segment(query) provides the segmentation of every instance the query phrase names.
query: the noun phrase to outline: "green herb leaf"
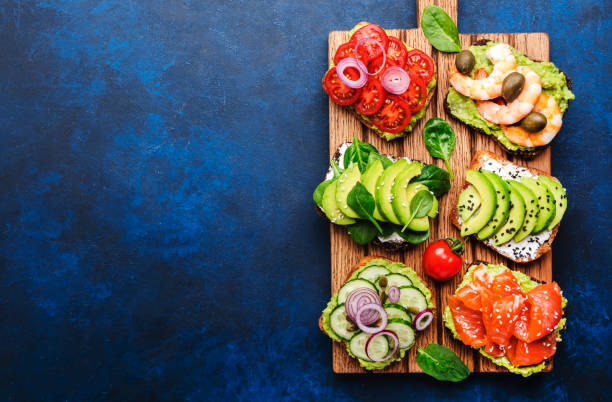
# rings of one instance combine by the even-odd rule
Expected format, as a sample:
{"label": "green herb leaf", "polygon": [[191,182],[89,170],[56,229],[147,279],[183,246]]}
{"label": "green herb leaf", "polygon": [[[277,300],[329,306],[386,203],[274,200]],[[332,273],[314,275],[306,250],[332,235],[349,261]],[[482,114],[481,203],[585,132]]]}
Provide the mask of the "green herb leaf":
{"label": "green herb leaf", "polygon": [[401,238],[409,243],[414,244],[420,244],[424,242],[428,239],[430,234],[430,230],[425,231],[421,231],[405,230],[403,232],[398,228],[397,233]]}
{"label": "green herb leaf", "polygon": [[373,163],[378,160],[382,161],[383,169],[384,169],[393,164],[393,163],[389,158],[378,153],[370,153],[368,159],[367,167],[368,167]]}
{"label": "green herb leaf", "polygon": [[343,170],[339,168],[334,160],[333,160],[330,162],[333,174],[333,179],[335,179],[341,175],[343,171]]}
{"label": "green herb leaf", "polygon": [[352,163],[357,163],[361,173],[365,172],[368,162],[370,153],[379,154],[378,150],[371,144],[359,141],[360,140],[354,137],[352,144],[348,147],[344,155],[344,167],[346,168]]}
{"label": "green herb leaf", "polygon": [[430,191],[434,193],[434,196],[439,197],[450,190],[450,186],[449,173],[435,165],[429,164],[422,169],[421,174],[412,179],[410,183],[419,183],[425,185]]}
{"label": "green herb leaf", "polygon": [[432,45],[438,50],[444,52],[459,52],[461,49],[457,27],[454,22],[446,12],[441,8],[431,4],[424,9],[421,20],[421,26],[425,35]]}
{"label": "green herb leaf", "polygon": [[409,206],[410,210],[410,218],[403,227],[401,231],[403,232],[414,219],[419,218],[426,216],[433,206],[433,202],[434,198],[432,194],[427,190],[421,190],[416,193],[412,199]]}
{"label": "green herb leaf", "polygon": [[376,227],[369,221],[365,220],[359,220],[355,223],[347,226],[348,233],[353,239],[357,243],[361,245],[365,245],[375,238],[378,232]]}
{"label": "green herb leaf", "polygon": [[313,199],[314,201],[318,206],[322,206],[322,200],[325,189],[336,179],[330,179],[324,181],[317,186],[313,194]]}
{"label": "green herb leaf", "polygon": [[347,200],[347,203],[351,209],[353,209],[356,213],[370,221],[381,234],[383,230],[373,216],[373,214],[375,207],[375,201],[373,196],[368,191],[362,183],[358,182],[349,193]]}
{"label": "green herb leaf", "polygon": [[437,344],[431,343],[424,349],[420,347],[417,350],[416,360],[420,368],[427,374],[441,381],[448,381],[457,382],[461,381],[469,376],[470,370],[456,354],[452,350]]}
{"label": "green herb leaf", "polygon": [[424,137],[425,145],[432,157],[439,158],[444,160],[450,175],[450,179],[453,179],[452,169],[450,165],[450,158],[455,146],[455,135],[453,129],[445,120],[438,118],[432,118],[425,124],[424,131]]}

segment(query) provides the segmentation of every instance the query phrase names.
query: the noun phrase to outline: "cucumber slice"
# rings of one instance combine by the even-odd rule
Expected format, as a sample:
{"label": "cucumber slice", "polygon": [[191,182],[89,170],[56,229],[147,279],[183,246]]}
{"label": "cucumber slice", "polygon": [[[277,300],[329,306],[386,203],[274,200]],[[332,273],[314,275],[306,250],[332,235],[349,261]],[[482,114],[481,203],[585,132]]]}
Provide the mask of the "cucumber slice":
{"label": "cucumber slice", "polygon": [[[355,335],[350,339],[349,348],[352,354],[360,359],[367,361],[372,361],[366,354],[365,346],[367,341],[371,334],[361,332],[361,333]],[[372,340],[369,350],[372,357],[376,359],[381,359],[387,356],[389,352],[389,343],[386,336],[379,336]]]}
{"label": "cucumber slice", "polygon": [[389,320],[387,325],[385,329],[392,331],[398,336],[399,340],[399,349],[407,349],[413,346],[415,341],[415,333],[409,321],[397,318],[394,318]]}
{"label": "cucumber slice", "polygon": [[383,306],[388,315],[388,319],[399,318],[407,321],[412,323],[412,318],[410,314],[401,305],[388,303]]}
{"label": "cucumber slice", "polygon": [[376,283],[378,279],[381,275],[386,275],[390,272],[387,268],[380,266],[370,266],[359,273],[358,277],[369,281],[373,283]]}
{"label": "cucumber slice", "polygon": [[421,311],[427,308],[427,300],[425,296],[420,290],[416,288],[411,286],[405,287],[400,287],[400,298],[397,303],[406,308],[408,312],[416,314]]}
{"label": "cucumber slice", "polygon": [[[348,321],[345,311],[345,304],[341,304],[334,309],[330,315],[330,325],[333,332],[341,338],[348,341],[359,331],[352,323]],[[350,327],[354,327],[356,330],[349,330]]]}
{"label": "cucumber slice", "polygon": [[412,286],[412,282],[407,276],[397,273],[393,273],[388,275],[387,276],[388,283],[387,288],[391,286],[403,287],[404,286]]}
{"label": "cucumber slice", "polygon": [[338,294],[338,304],[344,304],[349,294],[354,290],[362,287],[366,287],[371,289],[378,293],[376,286],[371,282],[364,279],[359,278],[357,279],[349,280],[339,289]]}

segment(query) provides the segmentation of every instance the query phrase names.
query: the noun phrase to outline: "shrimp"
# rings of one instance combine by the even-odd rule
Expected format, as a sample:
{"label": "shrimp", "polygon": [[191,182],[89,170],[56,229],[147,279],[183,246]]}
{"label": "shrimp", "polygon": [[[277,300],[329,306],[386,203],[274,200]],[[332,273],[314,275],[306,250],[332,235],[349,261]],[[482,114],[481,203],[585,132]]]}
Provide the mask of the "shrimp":
{"label": "shrimp", "polygon": [[536,103],[542,92],[541,79],[537,73],[528,67],[524,66],[519,66],[516,70],[525,77],[525,83],[523,89],[517,98],[505,105],[500,105],[491,101],[478,101],[478,109],[481,116],[493,123],[502,125],[508,125],[516,123],[532,111]]}
{"label": "shrimp", "polygon": [[558,105],[554,98],[542,93],[534,107],[533,111],[541,113],[547,118],[547,124],[543,130],[535,133],[529,133],[519,126],[500,126],[507,138],[512,142],[518,145],[530,147],[537,146],[543,146],[549,144],[560,130],[562,125],[562,115]]}
{"label": "shrimp", "polygon": [[460,93],[475,100],[487,100],[496,98],[502,95],[502,84],[505,77],[516,69],[517,63],[515,58],[508,44],[496,44],[487,50],[486,54],[489,59],[494,65],[493,70],[489,76],[483,79],[473,79],[466,75],[459,73],[454,63],[451,64],[450,73],[450,82],[453,88]]}

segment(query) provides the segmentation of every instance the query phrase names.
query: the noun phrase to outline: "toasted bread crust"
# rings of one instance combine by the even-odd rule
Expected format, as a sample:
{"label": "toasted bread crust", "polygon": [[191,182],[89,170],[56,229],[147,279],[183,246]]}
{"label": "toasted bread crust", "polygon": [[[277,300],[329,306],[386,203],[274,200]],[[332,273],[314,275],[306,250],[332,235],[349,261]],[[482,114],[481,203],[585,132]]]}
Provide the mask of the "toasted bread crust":
{"label": "toasted bread crust", "polygon": [[[478,239],[475,234],[470,236],[473,239],[480,242],[499,254],[517,263],[529,263],[539,258],[544,254],[550,251],[553,242],[559,229],[560,223],[553,228],[550,238],[544,243],[540,247],[537,254],[533,258],[526,260],[520,260],[508,257],[500,253],[494,248],[483,241]],[[484,162],[489,159],[494,159],[500,162],[511,162],[491,152],[482,150],[477,152],[471,162],[468,169],[477,170],[484,165]],[[461,226],[456,205],[457,201],[456,199],[455,205],[451,212],[451,222],[456,228],[460,230]],[[558,182],[560,181],[556,178],[539,169],[522,166],[521,167],[529,170],[530,172],[539,176],[547,176]],[[462,189],[463,190],[469,186],[469,183],[464,182]]]}

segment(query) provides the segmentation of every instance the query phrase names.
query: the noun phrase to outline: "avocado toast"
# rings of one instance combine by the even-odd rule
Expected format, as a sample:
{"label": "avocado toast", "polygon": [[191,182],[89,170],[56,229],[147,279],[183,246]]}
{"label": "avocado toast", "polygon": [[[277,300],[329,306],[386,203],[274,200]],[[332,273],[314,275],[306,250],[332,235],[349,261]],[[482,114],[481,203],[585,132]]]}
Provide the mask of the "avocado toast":
{"label": "avocado toast", "polygon": [[[461,92],[470,94],[456,82],[452,82],[444,103],[445,110],[448,114],[482,134],[493,136],[508,153],[527,159],[535,157],[552,139],[561,128],[562,117],[568,107],[569,100],[574,99],[574,95],[571,91],[571,80],[551,62],[540,62],[531,60],[514,48],[504,45],[509,48],[517,66],[513,71],[516,79],[518,69],[531,70],[537,74],[541,87],[541,98],[536,96],[531,100],[533,109],[523,110],[529,114],[522,113],[517,115],[518,121],[512,124],[497,124],[491,121],[496,119],[488,115],[486,119],[483,115],[485,108],[480,105],[484,102],[473,99],[473,93],[466,97]],[[463,64],[464,81],[470,81],[469,76],[479,81],[493,72],[494,65],[487,55],[491,48],[500,44],[484,39],[474,43],[465,54],[470,54],[471,63],[463,63],[458,59],[455,64],[461,69]],[[497,103],[502,106],[493,106],[494,110],[507,107],[504,97],[500,96],[487,103]],[[547,125],[545,126],[527,124],[535,122],[537,117]],[[478,76],[481,72],[485,76]]]}
{"label": "avocado toast", "polygon": [[[351,270],[345,283],[333,295],[319,319],[319,328],[334,341],[344,343],[350,356],[358,359],[360,365],[368,370],[382,369],[402,359],[415,342],[416,333],[413,323],[415,317],[422,313],[433,315],[432,311],[435,307],[430,291],[425,284],[412,269],[401,263],[391,261],[381,257],[370,256],[362,258]],[[362,291],[382,295],[378,303],[383,309],[387,325],[378,331],[391,331],[390,337],[386,336],[377,337],[376,344],[368,347],[372,350],[366,350],[369,338],[376,334],[362,331],[348,317],[346,310],[352,293]],[[389,302],[391,287],[399,288],[399,299],[393,303]],[[394,353],[393,333],[400,342]],[[375,323],[380,326],[382,318]],[[385,359],[384,361],[373,361]]]}

